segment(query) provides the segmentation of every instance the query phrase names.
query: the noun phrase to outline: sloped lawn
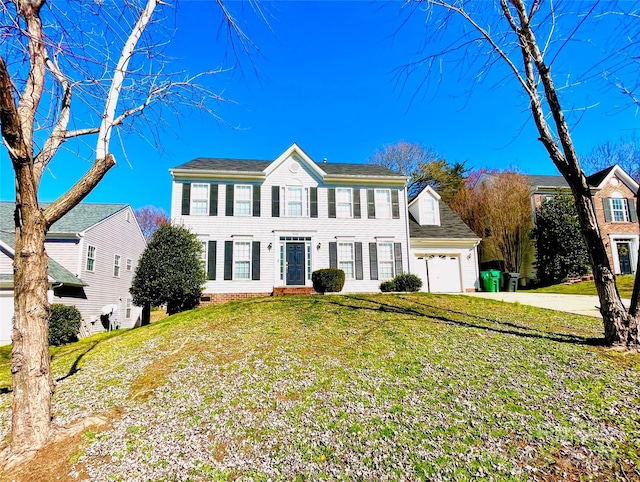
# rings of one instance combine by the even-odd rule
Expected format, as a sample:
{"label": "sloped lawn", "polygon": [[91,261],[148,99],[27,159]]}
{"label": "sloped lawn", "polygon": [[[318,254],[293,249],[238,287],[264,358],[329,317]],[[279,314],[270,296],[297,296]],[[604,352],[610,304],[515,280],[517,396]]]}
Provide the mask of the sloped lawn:
{"label": "sloped lawn", "polygon": [[[598,346],[602,324],[596,319],[473,298],[425,295],[365,295],[270,298],[231,303],[181,314],[140,329],[82,341],[54,352],[54,372],[59,381],[54,403],[55,423],[65,425],[94,413],[113,414],[112,429],[102,432],[87,431],[79,448],[75,447],[66,468],[72,475],[93,480],[640,480],[640,354],[624,354]],[[3,432],[8,430],[10,394],[0,395]],[[7,390],[6,361],[0,376]]]}
{"label": "sloped lawn", "polygon": [[[533,292],[567,294],[590,295],[597,295],[594,281],[582,281],[584,282],[569,284],[561,284],[535,289],[527,290]],[[633,285],[635,281],[635,275],[620,275],[616,277],[616,282],[621,298],[631,298],[633,290]]]}

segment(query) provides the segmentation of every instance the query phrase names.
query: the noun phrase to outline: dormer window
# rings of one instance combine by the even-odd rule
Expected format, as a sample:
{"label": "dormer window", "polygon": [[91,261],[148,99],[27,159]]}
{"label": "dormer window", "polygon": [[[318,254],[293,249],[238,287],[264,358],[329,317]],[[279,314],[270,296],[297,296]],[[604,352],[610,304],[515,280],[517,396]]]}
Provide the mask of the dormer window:
{"label": "dormer window", "polygon": [[433,225],[437,224],[436,215],[436,203],[435,199],[431,198],[425,198],[423,201],[424,210],[425,218],[424,224],[429,225]]}

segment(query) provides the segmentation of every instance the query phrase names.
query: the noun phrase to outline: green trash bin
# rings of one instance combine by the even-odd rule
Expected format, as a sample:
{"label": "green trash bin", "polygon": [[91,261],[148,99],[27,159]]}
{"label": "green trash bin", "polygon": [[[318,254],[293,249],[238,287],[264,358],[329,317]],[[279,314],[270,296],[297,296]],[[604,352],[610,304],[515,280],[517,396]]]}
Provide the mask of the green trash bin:
{"label": "green trash bin", "polygon": [[496,270],[489,270],[487,271],[481,271],[481,278],[483,283],[483,287],[485,291],[490,292],[499,292],[500,276],[500,271]]}

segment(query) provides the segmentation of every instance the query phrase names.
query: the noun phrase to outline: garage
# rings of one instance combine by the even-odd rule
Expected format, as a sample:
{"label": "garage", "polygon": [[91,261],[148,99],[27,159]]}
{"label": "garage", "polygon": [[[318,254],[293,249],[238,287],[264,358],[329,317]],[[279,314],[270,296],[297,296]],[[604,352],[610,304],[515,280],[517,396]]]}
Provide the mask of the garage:
{"label": "garage", "polygon": [[0,290],[0,345],[6,345],[11,343],[12,322],[14,313],[14,294],[13,290]]}
{"label": "garage", "polygon": [[428,290],[433,293],[457,293],[462,291],[461,275],[460,268],[459,257],[451,255],[430,255],[426,257],[426,264],[428,283]]}

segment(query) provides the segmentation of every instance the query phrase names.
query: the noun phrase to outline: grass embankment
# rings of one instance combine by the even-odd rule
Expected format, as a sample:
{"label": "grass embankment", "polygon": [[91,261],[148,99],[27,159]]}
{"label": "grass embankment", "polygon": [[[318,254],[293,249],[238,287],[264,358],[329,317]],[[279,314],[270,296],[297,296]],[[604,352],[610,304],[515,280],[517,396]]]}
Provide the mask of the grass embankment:
{"label": "grass embankment", "polygon": [[[547,287],[528,290],[526,290],[532,292],[547,293],[570,294],[585,295],[597,295],[594,281],[583,281],[579,283],[567,284],[560,284]],[[631,298],[635,279],[635,275],[619,275],[616,279],[616,282],[621,298]]]}
{"label": "grass embankment", "polygon": [[[120,413],[108,432],[87,432],[79,449],[74,447],[66,466],[92,479],[127,480],[576,480],[640,479],[640,354],[623,354],[597,346],[602,329],[599,320],[474,298],[426,295],[378,295],[374,296],[325,296],[259,299],[194,310],[133,331],[94,337],[54,351],[53,368],[59,381],[54,404],[55,421],[64,424],[93,413]],[[1,419],[6,428],[10,394],[0,395]],[[8,388],[7,361],[0,366],[2,392]]]}

